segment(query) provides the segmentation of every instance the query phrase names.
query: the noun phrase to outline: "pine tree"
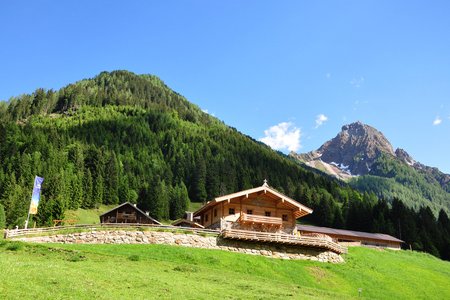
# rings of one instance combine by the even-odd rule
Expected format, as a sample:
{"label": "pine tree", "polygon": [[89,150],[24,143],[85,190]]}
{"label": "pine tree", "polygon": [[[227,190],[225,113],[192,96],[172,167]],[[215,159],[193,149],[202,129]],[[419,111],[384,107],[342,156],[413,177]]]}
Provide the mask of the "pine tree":
{"label": "pine tree", "polygon": [[94,207],[93,194],[93,186],[92,175],[90,169],[87,169],[84,177],[83,184],[84,195],[82,203],[81,207],[85,208],[90,208]]}
{"label": "pine tree", "polygon": [[170,219],[174,220],[182,217],[187,209],[189,205],[189,201],[187,189],[183,182],[180,184],[175,186],[170,194]]}
{"label": "pine tree", "polygon": [[92,201],[93,199],[92,206],[93,207],[97,207],[101,204],[103,203],[103,198],[104,186],[103,177],[99,174],[96,179],[94,185],[93,194]]}
{"label": "pine tree", "polygon": [[207,198],[206,185],[206,167],[204,158],[199,154],[197,154],[196,159],[194,174],[193,181],[193,197],[194,201],[199,202],[205,203]]}
{"label": "pine tree", "polygon": [[118,164],[115,153],[113,150],[105,166],[104,190],[104,199],[105,203],[110,204],[119,204],[119,192],[118,194],[119,186],[119,169]]}
{"label": "pine tree", "polygon": [[6,224],[6,218],[4,208],[2,204],[0,202],[0,229],[1,229],[5,228]]}

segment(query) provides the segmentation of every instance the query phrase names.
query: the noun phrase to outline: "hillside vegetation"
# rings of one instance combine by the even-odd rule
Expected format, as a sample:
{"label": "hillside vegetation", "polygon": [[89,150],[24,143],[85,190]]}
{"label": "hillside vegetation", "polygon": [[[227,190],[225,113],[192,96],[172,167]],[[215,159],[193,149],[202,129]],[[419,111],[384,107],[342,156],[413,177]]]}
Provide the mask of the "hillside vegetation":
{"label": "hillside vegetation", "polygon": [[450,188],[448,183],[444,186],[436,179],[437,175],[421,170],[416,169],[398,160],[383,154],[375,162],[371,167],[369,174],[351,179],[350,185],[360,190],[375,193],[379,198],[390,199],[397,198],[403,201],[407,205],[417,210],[424,206],[429,206],[436,216],[441,208],[448,212],[450,208]]}
{"label": "hillside vegetation", "polygon": [[361,297],[369,299],[450,299],[450,264],[426,254],[407,251],[374,250],[363,248],[350,248],[345,263],[336,265],[303,261],[288,261],[215,250],[196,249],[161,245],[40,245],[15,242],[0,242],[0,294],[3,299],[27,299],[31,295],[36,299],[216,299],[358,299],[358,289],[362,288]]}
{"label": "hillside vegetation", "polygon": [[22,227],[27,214],[34,175],[44,177],[38,213],[33,219],[37,226],[53,226],[53,220],[72,219],[69,212],[81,209],[97,209],[103,205],[113,206],[126,201],[134,203],[160,221],[180,218],[188,207],[197,208],[199,204],[218,196],[261,185],[266,177],[272,187],[315,210],[305,221],[319,225],[359,230],[384,232],[401,238],[415,249],[428,252],[446,259],[450,258],[450,223],[445,212],[439,213],[438,221],[429,210],[416,212],[405,209],[399,204],[397,210],[379,201],[374,193],[362,193],[335,179],[315,173],[302,167],[295,161],[250,138],[204,112],[168,87],[157,77],[149,75],[137,75],[126,71],[102,72],[96,77],[71,84],[57,91],[37,89],[34,93],[13,98],[6,102],[0,101],[0,227]]}

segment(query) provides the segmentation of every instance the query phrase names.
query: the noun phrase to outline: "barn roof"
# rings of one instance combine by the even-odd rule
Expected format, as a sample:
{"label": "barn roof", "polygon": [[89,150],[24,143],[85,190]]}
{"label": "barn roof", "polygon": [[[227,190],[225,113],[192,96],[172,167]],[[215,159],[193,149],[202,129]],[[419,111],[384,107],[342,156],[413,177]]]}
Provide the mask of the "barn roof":
{"label": "barn roof", "polygon": [[370,233],[357,231],[338,229],[330,228],[326,227],[322,227],[307,225],[297,225],[297,230],[305,232],[320,233],[330,235],[335,235],[361,239],[367,239],[385,241],[402,243],[405,242],[401,240],[387,234],[377,233]]}
{"label": "barn roof", "polygon": [[171,224],[174,226],[178,226],[178,225],[183,223],[187,223],[194,227],[198,228],[202,228],[203,230],[204,226],[196,222],[185,219],[179,219],[175,221]]}
{"label": "barn roof", "polygon": [[151,217],[146,213],[133,204],[129,202],[125,202],[121,204],[102,214],[99,216],[101,217],[124,206],[130,206],[134,209],[142,214],[153,222],[159,225],[163,225],[160,222],[155,219]]}
{"label": "barn roof", "polygon": [[226,201],[244,196],[246,196],[257,193],[262,192],[271,194],[273,197],[282,201],[292,208],[297,209],[294,213],[296,218],[302,217],[313,212],[313,210],[292,199],[276,190],[268,185],[266,180],[262,186],[238,192],[218,197],[210,201],[205,205],[195,212],[194,211],[194,216],[195,216],[221,202]]}

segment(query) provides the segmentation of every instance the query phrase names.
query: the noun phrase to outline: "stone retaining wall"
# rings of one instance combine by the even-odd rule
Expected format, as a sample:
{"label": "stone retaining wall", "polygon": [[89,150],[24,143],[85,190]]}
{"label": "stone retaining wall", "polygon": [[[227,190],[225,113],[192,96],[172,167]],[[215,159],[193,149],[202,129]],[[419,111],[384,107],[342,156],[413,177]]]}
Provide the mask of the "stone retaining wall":
{"label": "stone retaining wall", "polygon": [[63,234],[49,236],[29,237],[13,238],[16,240],[41,243],[65,243],[74,244],[78,243],[95,244],[157,244],[178,245],[188,247],[211,249],[216,249],[262,256],[285,259],[299,259],[326,262],[339,263],[344,261],[342,257],[334,252],[312,248],[276,244],[258,243],[226,239],[216,236],[203,236],[195,234],[186,234],[169,232],[153,231],[135,231],[111,230],[109,231],[92,231],[62,235]]}

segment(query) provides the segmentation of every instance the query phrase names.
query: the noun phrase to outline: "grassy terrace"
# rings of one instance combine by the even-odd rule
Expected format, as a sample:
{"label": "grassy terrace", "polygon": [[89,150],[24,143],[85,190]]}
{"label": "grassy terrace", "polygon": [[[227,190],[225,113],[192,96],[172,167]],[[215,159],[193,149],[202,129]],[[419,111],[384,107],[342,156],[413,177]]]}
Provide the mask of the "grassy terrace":
{"label": "grassy terrace", "polygon": [[362,297],[369,299],[400,299],[429,298],[450,299],[450,264],[425,254],[405,251],[384,251],[361,248],[350,248],[344,264],[335,265],[302,261],[287,261],[214,250],[196,249],[162,245],[47,245],[27,244],[0,240],[0,294],[2,299],[91,299],[219,299],[284,299],[288,298],[337,299],[358,298],[358,288],[362,288]]}

